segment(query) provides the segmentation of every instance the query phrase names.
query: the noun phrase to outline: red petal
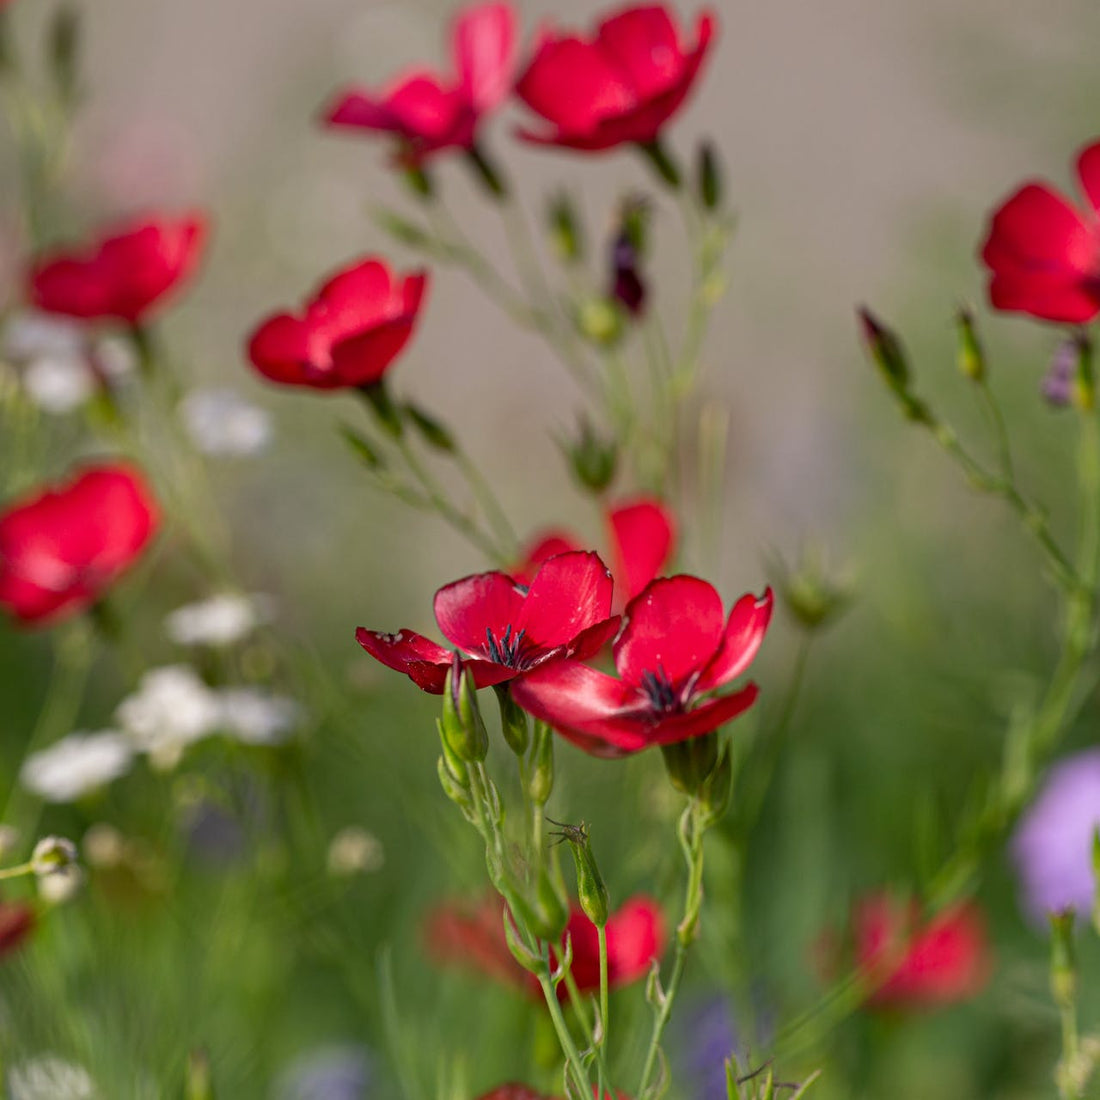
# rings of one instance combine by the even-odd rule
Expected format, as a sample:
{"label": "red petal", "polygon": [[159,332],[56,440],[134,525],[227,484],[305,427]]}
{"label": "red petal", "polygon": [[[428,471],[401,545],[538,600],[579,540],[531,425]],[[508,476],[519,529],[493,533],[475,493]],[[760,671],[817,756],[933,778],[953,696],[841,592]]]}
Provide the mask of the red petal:
{"label": "red petal", "polygon": [[574,551],[553,557],[542,565],[531,584],[517,620],[511,620],[516,631],[524,630],[526,639],[542,648],[552,648],[569,645],[580,632],[609,618],[613,591],[612,575],[595,552]]}
{"label": "red petal", "polygon": [[568,656],[578,661],[584,661],[594,657],[615,637],[621,622],[621,617],[617,615],[593,625],[579,633],[568,648]]}
{"label": "red petal", "polygon": [[262,374],[273,381],[286,384],[303,384],[319,386],[331,386],[336,384],[329,371],[318,371],[310,365],[313,357],[310,329],[305,322],[287,313],[280,313],[271,316],[260,323],[250,336],[248,343],[248,359]]}
{"label": "red petal", "polygon": [[1008,199],[994,215],[982,258],[995,271],[1005,268],[1022,268],[1049,272],[1060,269],[1085,274],[1093,272],[1097,264],[1098,248],[1096,234],[1069,202],[1043,184],[1027,184]]}
{"label": "red petal", "polygon": [[655,900],[644,896],[637,896],[627,900],[609,919],[606,928],[608,951],[609,984],[620,986],[640,979],[648,973],[652,962],[662,954],[667,939],[663,915]]}
{"label": "red petal", "polygon": [[1039,318],[1059,323],[1081,324],[1091,322],[1100,312],[1100,284],[1082,279],[1078,274],[1071,272],[1030,272],[1013,270],[995,274],[990,283],[989,294],[991,304],[999,310],[1024,312]]}
{"label": "red petal", "polygon": [[443,83],[437,75],[429,71],[419,71],[407,76],[390,91],[386,99],[386,106],[397,121],[403,133],[410,137],[422,139],[429,144],[435,144],[446,140],[451,136],[468,106],[464,96],[458,89]]}
{"label": "red petal", "polygon": [[356,87],[351,87],[338,94],[332,102],[322,113],[323,121],[330,126],[360,128],[374,131],[391,132],[400,128],[398,122],[383,100],[376,98],[368,90]]}
{"label": "red petal", "polygon": [[758,689],[755,684],[748,684],[743,688],[731,694],[715,698],[684,713],[661,718],[646,730],[647,743],[651,745],[671,744],[709,733],[737,717],[752,706],[758,697]]}
{"label": "red petal", "polygon": [[371,385],[378,382],[411,337],[415,317],[403,317],[398,319],[378,324],[364,332],[353,335],[334,344],[331,350],[333,368],[332,377],[334,384],[352,387]]}
{"label": "red petal", "polygon": [[461,13],[455,21],[451,38],[455,63],[464,97],[478,115],[496,108],[510,93],[515,64],[516,15],[508,2],[491,2],[474,6]]}
{"label": "red petal", "polygon": [[644,673],[662,673],[677,690],[714,655],[723,639],[723,611],[721,598],[709,583],[691,576],[680,575],[654,581],[628,605],[625,612],[626,624],[614,648],[616,666],[624,681],[640,687]]}
{"label": "red petal", "polygon": [[647,100],[665,91],[678,80],[684,64],[684,56],[678,38],[677,30],[666,10],[658,6],[630,8],[604,21],[598,28],[597,37],[601,50],[627,78],[639,100]]}
{"label": "red petal", "polygon": [[411,630],[401,630],[394,634],[371,631],[361,627],[356,630],[356,640],[369,654],[386,666],[407,675],[422,689],[433,694],[442,694],[447,671],[451,666],[453,655],[450,650]]}
{"label": "red petal", "polygon": [[656,577],[670,558],[675,535],[674,520],[669,510],[657,499],[642,499],[625,504],[620,504],[609,512],[608,519],[611,528],[617,595],[624,603],[634,598]]}
{"label": "red petal", "polygon": [[487,629],[497,641],[510,624],[516,632],[524,596],[512,578],[500,572],[488,572],[466,577],[445,586],[436,593],[433,607],[437,622],[445,637],[466,653],[488,656]]}
{"label": "red petal", "polygon": [[720,648],[704,670],[694,688],[695,692],[702,693],[710,691],[732,681],[746,670],[758,652],[771,617],[773,608],[773,595],[770,586],[759,600],[750,594],[741,597],[731,610]]}
{"label": "red petal", "polygon": [[522,550],[519,563],[508,571],[517,582],[529,586],[540,566],[548,559],[559,554],[582,549],[568,532],[551,531],[540,534],[528,542]]}
{"label": "red petal", "polygon": [[1100,214],[1100,141],[1083,149],[1077,158],[1077,170],[1085,196],[1095,213]]}

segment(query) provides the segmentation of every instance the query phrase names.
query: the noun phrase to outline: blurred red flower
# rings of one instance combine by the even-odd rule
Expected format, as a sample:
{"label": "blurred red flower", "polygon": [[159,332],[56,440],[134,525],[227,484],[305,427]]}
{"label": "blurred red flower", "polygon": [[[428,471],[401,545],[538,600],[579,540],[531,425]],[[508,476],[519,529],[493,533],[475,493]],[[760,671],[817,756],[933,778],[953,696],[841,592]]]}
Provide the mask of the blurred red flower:
{"label": "blurred red flower", "polygon": [[498,1086],[482,1095],[478,1100],[552,1100],[525,1085],[513,1082],[509,1082]]}
{"label": "blurred red flower", "polygon": [[97,601],[123,572],[134,564],[159,526],[159,510],[150,488],[137,470],[120,463],[89,467],[68,483],[12,505],[0,515],[0,603],[26,624],[51,622],[76,613]]}
{"label": "blurred red flower", "polygon": [[989,288],[990,303],[997,309],[1022,312],[1044,320],[1084,324],[1100,314],[1100,142],[1085,148],[1077,158],[1077,172],[1088,207],[1080,209],[1043,182],[1027,182],[1001,205],[993,215],[981,256],[991,273]]}
{"label": "blurred red flower", "polygon": [[520,137],[533,143],[557,145],[584,151],[600,151],[625,143],[651,143],[662,127],[679,108],[690,92],[716,30],[715,17],[708,11],[698,17],[695,46],[685,48],[671,14],[661,5],[627,7],[600,23],[591,39],[544,30],[537,41],[534,55],[515,87],[520,99],[550,124],[543,131],[520,129]]}
{"label": "blurred red flower", "polygon": [[15,902],[0,902],[0,959],[15,950],[25,942],[34,930],[35,922],[34,910],[28,904]]}
{"label": "blurred red flower", "polygon": [[35,261],[28,274],[29,296],[38,309],[85,319],[118,319],[134,326],[144,322],[176,287],[190,277],[198,263],[207,237],[207,223],[202,215],[194,212],[175,217],[157,215],[119,225],[82,250],[49,252]]}
{"label": "blurred red flower", "polygon": [[857,964],[877,981],[869,1003],[880,1006],[919,1007],[943,1006],[973,997],[986,985],[991,969],[991,956],[981,913],[974,905],[966,904],[946,910],[921,926],[917,908],[884,894],[877,894],[860,901],[854,917],[855,952]]}
{"label": "blurred red flower", "polygon": [[[656,498],[643,497],[610,507],[606,513],[614,565],[612,571],[615,582],[615,606],[622,607],[642,591],[660,572],[672,555],[676,535],[674,518],[668,508]],[[569,532],[547,531],[530,540],[524,549],[520,563],[511,571],[514,578],[521,583],[528,584],[539,566],[549,558],[557,554],[581,548],[580,541]]]}
{"label": "blurred red flower", "polygon": [[526,710],[592,755],[615,757],[704,735],[750,708],[758,693],[755,685],[693,705],[696,701],[733,681],[745,671],[757,653],[771,617],[773,601],[770,587],[759,600],[750,594],[738,600],[724,624],[721,598],[709,583],[694,577],[683,575],[653,581],[625,608],[625,624],[612,649],[619,679],[569,659],[533,671],[512,686],[513,698]]}
{"label": "blurred red flower", "polygon": [[[439,964],[462,964],[497,980],[523,988],[532,996],[541,1000],[541,989],[536,978],[518,965],[509,952],[503,929],[503,904],[498,898],[488,898],[473,908],[448,902],[433,912],[426,929],[428,949]],[[646,976],[653,960],[662,954],[666,940],[665,920],[655,900],[640,894],[628,900],[610,916],[606,925],[609,987],[626,986]],[[572,942],[572,973],[581,994],[599,989],[599,953],[597,928],[578,907],[572,908],[562,941],[568,936]],[[568,999],[565,983],[558,986],[559,1000]]]}
{"label": "blurred red flower", "polygon": [[427,286],[428,272],[421,270],[399,278],[382,259],[366,258],[330,276],[298,315],[280,311],[261,322],[249,338],[248,357],[260,373],[275,382],[321,389],[364,387],[378,383],[412,334]]}
{"label": "blurred red flower", "polygon": [[343,90],[323,114],[326,125],[394,134],[398,142],[397,161],[408,166],[418,166],[429,156],[449,147],[472,149],[481,119],[500,105],[511,89],[515,60],[516,19],[510,3],[494,2],[470,6],[454,20],[450,39],[455,73],[443,75],[421,67],[408,72],[378,93],[354,86]]}
{"label": "blurred red flower", "polygon": [[[587,658],[595,654],[616,632],[619,617],[611,617],[612,579],[604,564],[594,552],[567,552],[542,563],[528,588],[501,571],[468,576],[438,590],[434,603],[435,618],[444,636],[470,658],[465,664],[478,688],[501,683],[567,657]],[[440,695],[453,659],[452,651],[409,629],[389,634],[358,628],[355,637],[362,647],[383,664],[408,675],[423,690]]]}

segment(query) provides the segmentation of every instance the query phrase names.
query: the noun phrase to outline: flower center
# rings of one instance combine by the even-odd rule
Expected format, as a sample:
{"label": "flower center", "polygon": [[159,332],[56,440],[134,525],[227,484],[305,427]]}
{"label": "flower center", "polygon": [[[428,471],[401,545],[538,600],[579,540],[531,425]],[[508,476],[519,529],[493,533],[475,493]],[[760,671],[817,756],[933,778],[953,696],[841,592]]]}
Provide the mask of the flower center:
{"label": "flower center", "polygon": [[659,667],[656,672],[647,671],[642,674],[641,685],[643,691],[654,710],[665,712],[672,712],[681,710],[680,699],[669,678],[663,669]]}
{"label": "flower center", "polygon": [[511,668],[518,668],[522,657],[523,643],[525,635],[525,630],[520,630],[512,637],[512,625],[508,624],[500,639],[495,639],[490,628],[486,627],[486,635],[488,651],[490,658],[493,662]]}

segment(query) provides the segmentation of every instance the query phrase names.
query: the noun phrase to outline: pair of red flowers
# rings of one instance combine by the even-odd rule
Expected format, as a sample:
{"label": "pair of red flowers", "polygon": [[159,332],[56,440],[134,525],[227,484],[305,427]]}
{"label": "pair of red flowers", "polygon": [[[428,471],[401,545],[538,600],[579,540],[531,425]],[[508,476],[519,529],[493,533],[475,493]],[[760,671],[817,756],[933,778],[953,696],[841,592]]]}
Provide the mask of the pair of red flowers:
{"label": "pair of red flowers", "polygon": [[346,89],[324,113],[327,124],[391,134],[398,139],[398,160],[418,167],[426,158],[448,148],[474,150],[479,124],[506,99],[514,86],[519,98],[547,123],[543,130],[520,129],[523,140],[587,151],[606,150],[625,143],[655,142],[660,130],[689,94],[715,32],[714,17],[706,12],[699,17],[694,46],[686,46],[670,13],[661,5],[628,7],[601,21],[588,38],[543,27],[522,74],[516,79],[516,14],[508,2],[491,2],[470,7],[456,18],[450,39],[455,72],[443,75],[424,68],[413,69],[379,92],[356,87]]}

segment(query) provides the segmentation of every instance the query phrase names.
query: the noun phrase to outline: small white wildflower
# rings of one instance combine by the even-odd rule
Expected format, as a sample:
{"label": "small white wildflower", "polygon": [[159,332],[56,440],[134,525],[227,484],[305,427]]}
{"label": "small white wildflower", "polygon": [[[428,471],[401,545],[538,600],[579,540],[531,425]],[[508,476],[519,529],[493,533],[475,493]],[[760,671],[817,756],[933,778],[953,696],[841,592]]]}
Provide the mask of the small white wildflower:
{"label": "small white wildflower", "polygon": [[98,381],[90,363],[85,329],[74,321],[28,311],[14,316],[3,329],[3,358],[22,368],[22,385],[29,399],[45,412],[60,415],[70,412],[86,402],[97,389]]}
{"label": "small white wildflower", "polygon": [[124,835],[114,826],[104,821],[92,825],[85,831],[81,843],[81,849],[87,863],[92,866],[105,868],[116,867],[123,863],[127,853],[127,845]]}
{"label": "small white wildflower", "polygon": [[31,857],[30,866],[35,876],[39,895],[44,900],[53,904],[59,904],[70,899],[81,887],[84,877],[83,872],[79,864],[76,846],[66,838],[51,836],[42,839],[36,844]]}
{"label": "small white wildflower", "polygon": [[173,665],[150,670],[143,675],[137,692],[123,700],[116,710],[116,717],[137,748],[147,753],[155,767],[168,769],[175,766],[188,746],[214,732],[220,724],[222,711],[218,698],[189,665]]}
{"label": "small white wildflower", "polygon": [[269,597],[259,594],[250,595],[231,593],[222,593],[203,600],[182,606],[165,617],[165,627],[168,637],[178,644],[188,646],[202,645],[229,646],[243,639],[259,625],[270,621],[274,613],[273,602]]}
{"label": "small white wildflower", "polygon": [[86,345],[86,335],[84,327],[74,320],[50,314],[26,310],[11,317],[4,327],[2,344],[4,358],[18,362],[28,362],[43,356],[77,356],[82,354]]}
{"label": "small white wildflower", "polygon": [[92,349],[92,356],[95,367],[103,378],[111,382],[119,382],[135,372],[137,365],[135,352],[131,343],[119,336],[104,336],[97,339]]}
{"label": "small white wildflower", "polygon": [[357,826],[349,826],[334,834],[328,849],[327,862],[329,873],[335,876],[348,876],[380,870],[384,863],[385,857],[383,845],[375,835]]}
{"label": "small white wildflower", "polygon": [[84,882],[84,871],[77,863],[37,880],[39,898],[52,905],[59,905],[68,901],[78,893]]}
{"label": "small white wildflower", "polygon": [[37,358],[29,362],[23,372],[23,386],[31,401],[43,411],[55,415],[64,415],[84,405],[96,392],[99,384],[84,358],[50,355]]}
{"label": "small white wildflower", "polygon": [[299,704],[291,698],[271,694],[256,688],[239,687],[222,689],[217,695],[221,710],[221,727],[226,734],[248,744],[276,744],[285,740],[302,719],[303,713]]}
{"label": "small white wildflower", "polygon": [[247,456],[261,452],[269,443],[273,434],[272,419],[267,411],[247,401],[233,390],[221,388],[194,390],[181,401],[180,412],[186,429],[197,449],[211,455]]}
{"label": "small white wildflower", "polygon": [[97,1094],[93,1081],[85,1069],[51,1054],[45,1054],[12,1067],[9,1076],[10,1100],[94,1100]]}
{"label": "small white wildflower", "polygon": [[129,768],[133,753],[132,746],[123,734],[112,729],[93,733],[76,732],[65,737],[47,748],[28,757],[21,768],[20,779],[25,787],[49,802],[69,803],[125,774]]}

